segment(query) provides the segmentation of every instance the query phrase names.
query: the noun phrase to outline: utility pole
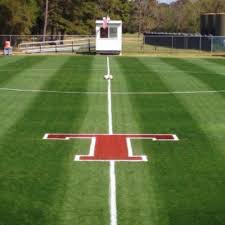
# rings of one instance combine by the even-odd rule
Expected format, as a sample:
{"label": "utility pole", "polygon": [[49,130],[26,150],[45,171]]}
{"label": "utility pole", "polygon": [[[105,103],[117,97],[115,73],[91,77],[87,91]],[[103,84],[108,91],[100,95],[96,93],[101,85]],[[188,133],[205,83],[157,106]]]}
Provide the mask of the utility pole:
{"label": "utility pole", "polygon": [[47,30],[48,18],[48,4],[49,4],[48,0],[46,0],[45,5],[45,14],[44,25],[43,38],[43,42],[45,42]]}
{"label": "utility pole", "polygon": [[142,18],[142,13],[141,0],[139,0],[139,24],[138,33],[138,37],[140,37],[141,32],[141,28],[142,20],[141,22]]}

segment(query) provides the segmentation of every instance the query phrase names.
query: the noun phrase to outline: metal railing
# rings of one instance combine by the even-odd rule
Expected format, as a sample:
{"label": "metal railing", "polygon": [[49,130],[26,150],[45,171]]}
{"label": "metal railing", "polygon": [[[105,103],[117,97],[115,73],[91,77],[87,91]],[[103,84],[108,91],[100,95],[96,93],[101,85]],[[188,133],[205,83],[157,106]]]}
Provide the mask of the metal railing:
{"label": "metal railing", "polygon": [[42,35],[0,35],[0,42],[2,49],[4,44],[6,40],[10,41],[14,52],[29,53],[36,53],[59,52],[87,52],[92,53],[95,49],[95,37],[93,36],[70,35],[60,36],[61,35],[55,36],[45,36],[45,41],[42,40],[44,39]]}
{"label": "metal railing", "polygon": [[95,43],[93,38],[83,38],[81,39],[61,40],[50,41],[32,42],[25,42],[18,45],[18,49],[25,53],[39,53],[56,52],[54,53],[61,52],[74,52],[85,51],[91,53],[91,52],[95,46]]}

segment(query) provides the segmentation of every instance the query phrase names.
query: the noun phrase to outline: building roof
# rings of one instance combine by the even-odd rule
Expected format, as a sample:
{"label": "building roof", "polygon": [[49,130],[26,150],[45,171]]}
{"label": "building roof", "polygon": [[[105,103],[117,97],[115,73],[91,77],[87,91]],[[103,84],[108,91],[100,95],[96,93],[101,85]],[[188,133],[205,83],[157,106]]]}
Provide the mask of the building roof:
{"label": "building roof", "polygon": [[203,13],[200,15],[225,15],[225,13]]}
{"label": "building roof", "polygon": [[[120,20],[111,20],[107,23],[110,24],[122,24],[122,21]],[[103,22],[103,20],[96,20],[96,24],[102,24]]]}

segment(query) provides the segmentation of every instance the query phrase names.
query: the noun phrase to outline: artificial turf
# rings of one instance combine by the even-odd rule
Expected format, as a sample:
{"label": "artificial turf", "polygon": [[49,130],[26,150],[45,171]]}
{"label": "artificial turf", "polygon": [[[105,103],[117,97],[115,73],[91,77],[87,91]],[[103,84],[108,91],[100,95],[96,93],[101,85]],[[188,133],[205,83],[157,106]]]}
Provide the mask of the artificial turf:
{"label": "artificial turf", "polygon": [[[138,163],[120,162],[116,163],[117,194],[118,225],[225,225],[225,215],[224,195],[225,187],[224,165],[225,127],[225,92],[201,93],[181,93],[188,91],[225,90],[225,63],[222,59],[159,58],[110,57],[111,72],[114,77],[112,84],[113,133],[174,133],[181,139],[177,142],[153,142],[149,140],[136,140],[132,142],[135,154],[146,154],[150,161]],[[108,133],[107,102],[107,82],[102,78],[106,73],[106,57],[92,56],[24,56],[20,57],[0,57],[0,100],[1,104],[0,117],[1,122],[0,137],[0,225],[110,225],[109,210],[109,167],[107,162],[73,162],[75,154],[88,154],[89,140],[61,141],[50,141],[42,139],[45,133]],[[19,89],[28,91],[12,91],[1,88]],[[57,91],[59,92],[40,92],[36,90]],[[145,92],[162,92],[152,94]]]}

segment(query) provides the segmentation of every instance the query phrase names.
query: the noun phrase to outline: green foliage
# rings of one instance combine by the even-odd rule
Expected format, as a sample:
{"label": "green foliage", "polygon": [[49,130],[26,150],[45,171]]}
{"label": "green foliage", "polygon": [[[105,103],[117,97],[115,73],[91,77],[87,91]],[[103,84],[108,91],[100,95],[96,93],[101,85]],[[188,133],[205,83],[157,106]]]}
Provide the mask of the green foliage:
{"label": "green foliage", "polygon": [[1,0],[0,3],[0,34],[6,34],[4,33],[15,34],[29,34],[31,29],[31,28],[35,22],[38,10],[36,1],[34,0]]}
{"label": "green foliage", "polygon": [[80,3],[76,5],[75,6],[73,10],[73,25],[70,30],[69,32],[72,34],[94,34],[95,28],[95,21],[96,19],[101,17],[103,15],[102,14],[97,5],[96,1],[93,1],[88,0],[84,1],[80,1]]}
{"label": "green foliage", "polygon": [[[201,13],[212,12],[220,13],[225,11],[225,0],[178,0],[170,4],[160,3],[156,0],[71,0],[49,0],[49,5],[47,27],[47,34],[55,35],[74,34],[95,34],[95,20],[108,15],[112,19],[119,19],[123,21],[123,26],[124,32],[130,32],[130,33],[150,31],[181,32],[199,32],[199,17]],[[0,18],[1,34],[43,34],[45,9],[45,4],[46,0],[0,0]]]}
{"label": "green foliage", "polygon": [[209,12],[216,13],[223,13],[225,10],[225,0],[200,0],[196,3],[199,4],[202,12],[209,13]]}
{"label": "green foliage", "polygon": [[212,0],[178,0],[170,5],[162,4],[158,5],[158,21],[160,21],[158,24],[158,30],[164,31],[175,32],[189,32],[193,33],[201,31],[199,28],[200,22],[199,18],[201,13],[221,13],[225,11],[225,0],[216,0],[218,1]]}

